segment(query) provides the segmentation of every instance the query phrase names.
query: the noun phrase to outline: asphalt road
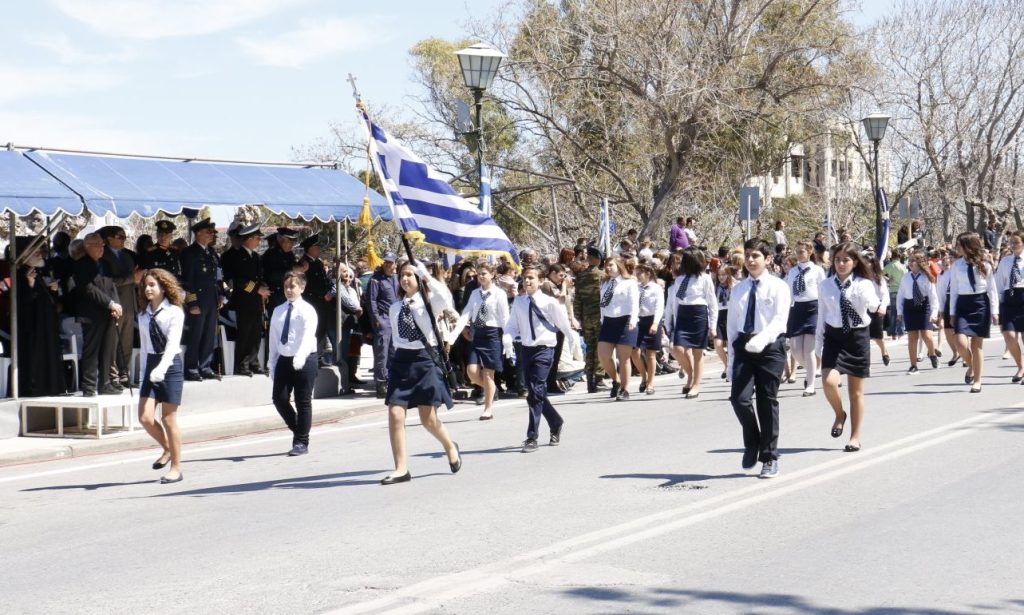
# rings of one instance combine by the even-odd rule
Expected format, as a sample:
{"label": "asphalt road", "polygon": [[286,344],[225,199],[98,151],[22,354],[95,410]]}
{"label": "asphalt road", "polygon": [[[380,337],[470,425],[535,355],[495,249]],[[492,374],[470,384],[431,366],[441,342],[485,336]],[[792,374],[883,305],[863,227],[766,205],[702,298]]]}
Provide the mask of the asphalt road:
{"label": "asphalt road", "polygon": [[1024,459],[1024,387],[1010,384],[1011,364],[991,355],[984,393],[970,395],[959,368],[924,369],[918,377],[906,376],[905,348],[899,347],[889,368],[877,364],[868,386],[868,414],[860,453],[842,453],[845,440],[829,437],[832,417],[822,394],[802,399],[800,384],[783,385],[780,477],[766,481],[740,469],[741,440],[724,383],[712,374],[698,400],[681,400],[675,376],[660,377],[657,394],[618,403],[593,394],[554,398],[567,421],[562,444],[527,455],[518,451],[525,434],[525,403],[502,401],[492,422],[478,422],[476,406],[461,405],[441,415],[464,453],[464,469],[453,476],[436,442],[410,418],[411,483],[382,488],[377,482],[390,470],[390,452],[382,414],[315,430],[308,457],[285,458],[290,433],[203,444],[186,450],[185,482],[162,487],[150,466],[156,454],[125,453],[29,465],[0,471],[0,587],[5,613],[683,613],[1024,613],[1023,484],[1018,475]]}

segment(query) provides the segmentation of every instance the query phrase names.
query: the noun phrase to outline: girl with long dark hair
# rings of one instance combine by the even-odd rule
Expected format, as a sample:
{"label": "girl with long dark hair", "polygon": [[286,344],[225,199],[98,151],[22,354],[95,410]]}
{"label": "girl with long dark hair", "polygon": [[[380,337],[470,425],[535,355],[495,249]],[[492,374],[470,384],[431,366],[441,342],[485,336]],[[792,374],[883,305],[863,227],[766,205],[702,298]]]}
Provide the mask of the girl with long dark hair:
{"label": "girl with long dark hair", "polygon": [[788,317],[786,334],[790,342],[792,355],[805,368],[805,376],[803,397],[814,395],[818,360],[815,354],[815,338],[818,320],[818,289],[820,284],[826,277],[825,271],[817,264],[813,243],[806,241],[801,241],[796,244],[796,253],[797,263],[789,271],[786,278],[787,284],[790,288],[793,300]]}
{"label": "girl with long dark hair", "polygon": [[716,334],[718,315],[718,305],[715,285],[706,269],[705,257],[701,251],[693,247],[683,250],[679,271],[675,282],[669,290],[666,305],[666,329],[671,333],[672,345],[671,351],[680,365],[680,377],[686,379],[682,394],[689,399],[698,397],[703,371],[703,351]]}
{"label": "girl with long dark hair", "polygon": [[652,396],[655,392],[654,381],[656,370],[656,355],[661,349],[661,325],[664,314],[664,293],[655,278],[654,269],[649,264],[641,263],[636,268],[640,296],[639,303],[638,339],[631,358],[641,377],[640,391]]}
{"label": "girl with long dark hair", "polygon": [[929,359],[933,368],[938,368],[938,360],[931,332],[931,324],[937,317],[939,304],[935,284],[936,280],[928,266],[927,258],[923,252],[914,252],[909,259],[909,272],[904,276],[897,294],[897,318],[903,322],[908,335],[908,351],[910,362],[909,375],[917,375],[918,341],[922,341],[927,349]]}
{"label": "girl with long dark hair", "polygon": [[965,232],[957,236],[956,247],[960,258],[954,262],[950,282],[950,315],[955,328],[959,353],[968,366],[964,378],[965,384],[971,385],[971,393],[981,392],[984,359],[983,340],[990,336],[991,325],[998,323],[999,309],[998,292],[991,265],[986,259],[981,238],[977,233]]}
{"label": "girl with long dark hair", "polygon": [[1001,301],[1000,311],[1001,329],[1007,348],[1016,364],[1016,371],[1012,379],[1013,383],[1021,382],[1024,378],[1024,363],[1019,339],[1024,331],[1024,232],[1014,231],[1008,234],[1007,241],[1010,253],[1000,260],[996,274],[996,283]]}
{"label": "girl with long dark hair", "polygon": [[[631,372],[631,361],[632,351],[637,339],[639,315],[639,288],[633,273],[633,261],[624,261],[617,257],[610,257],[605,260],[606,281],[601,286],[600,306],[601,310],[601,324],[599,336],[598,355],[601,365],[613,380],[610,397],[618,401],[629,399],[628,385]],[[613,356],[613,351],[618,358],[618,366]]]}

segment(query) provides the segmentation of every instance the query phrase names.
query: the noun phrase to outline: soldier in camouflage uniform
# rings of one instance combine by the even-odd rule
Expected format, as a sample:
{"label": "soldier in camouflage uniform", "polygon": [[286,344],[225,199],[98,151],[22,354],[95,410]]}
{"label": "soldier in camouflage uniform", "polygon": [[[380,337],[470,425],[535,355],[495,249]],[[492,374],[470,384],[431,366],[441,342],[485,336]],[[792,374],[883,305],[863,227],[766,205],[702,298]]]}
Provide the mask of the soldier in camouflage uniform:
{"label": "soldier in camouflage uniform", "polygon": [[588,393],[597,392],[601,369],[597,354],[598,341],[600,329],[600,289],[604,273],[600,267],[603,253],[597,248],[590,245],[587,249],[588,268],[578,275],[575,282],[574,313],[581,326],[583,339],[586,346],[586,364],[585,371],[587,379]]}

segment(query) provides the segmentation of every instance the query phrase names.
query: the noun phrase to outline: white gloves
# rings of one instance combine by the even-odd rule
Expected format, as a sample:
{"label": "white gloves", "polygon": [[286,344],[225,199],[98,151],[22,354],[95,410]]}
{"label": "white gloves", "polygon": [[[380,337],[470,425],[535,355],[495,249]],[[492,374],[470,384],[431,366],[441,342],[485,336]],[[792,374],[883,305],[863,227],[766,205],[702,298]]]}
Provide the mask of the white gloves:
{"label": "white gloves", "polygon": [[754,354],[758,354],[762,352],[767,344],[767,341],[762,334],[757,334],[749,339],[744,347],[747,352]]}
{"label": "white gloves", "polygon": [[154,369],[150,374],[150,382],[155,384],[160,383],[164,381],[166,375],[165,370]]}

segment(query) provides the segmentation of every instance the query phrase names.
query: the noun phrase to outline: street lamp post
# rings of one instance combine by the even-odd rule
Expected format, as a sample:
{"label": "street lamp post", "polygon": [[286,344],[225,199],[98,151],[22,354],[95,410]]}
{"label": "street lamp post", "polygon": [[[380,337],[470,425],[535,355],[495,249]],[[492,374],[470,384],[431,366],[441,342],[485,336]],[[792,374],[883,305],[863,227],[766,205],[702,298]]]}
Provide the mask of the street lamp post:
{"label": "street lamp post", "polygon": [[[465,85],[472,91],[475,105],[475,130],[477,137],[477,168],[482,190],[483,172],[483,152],[482,99],[484,93],[492,84],[502,60],[506,55],[484,43],[477,43],[469,47],[456,52],[460,65]],[[480,208],[484,208],[483,198],[480,198]]]}
{"label": "street lamp post", "polygon": [[882,234],[882,226],[881,203],[878,195],[879,181],[879,147],[886,131],[890,116],[880,113],[874,113],[862,119],[863,126],[868,138],[873,144],[874,188],[874,194],[876,209],[876,233],[875,238],[876,244]]}

